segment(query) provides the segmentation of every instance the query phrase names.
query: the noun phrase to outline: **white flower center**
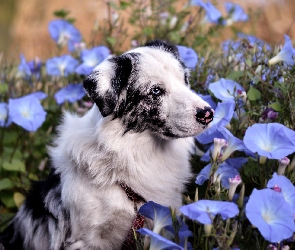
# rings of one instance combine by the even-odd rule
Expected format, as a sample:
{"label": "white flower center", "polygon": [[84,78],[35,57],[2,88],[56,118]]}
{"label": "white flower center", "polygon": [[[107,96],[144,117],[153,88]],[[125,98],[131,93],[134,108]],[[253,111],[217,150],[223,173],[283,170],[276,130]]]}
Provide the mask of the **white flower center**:
{"label": "white flower center", "polygon": [[268,211],[264,211],[266,212],[262,213],[262,216],[264,220],[268,223],[271,223],[273,219],[273,214]]}
{"label": "white flower center", "polygon": [[29,111],[27,107],[25,109],[24,107],[21,111],[21,115],[25,118],[30,119],[32,116],[31,112]]}

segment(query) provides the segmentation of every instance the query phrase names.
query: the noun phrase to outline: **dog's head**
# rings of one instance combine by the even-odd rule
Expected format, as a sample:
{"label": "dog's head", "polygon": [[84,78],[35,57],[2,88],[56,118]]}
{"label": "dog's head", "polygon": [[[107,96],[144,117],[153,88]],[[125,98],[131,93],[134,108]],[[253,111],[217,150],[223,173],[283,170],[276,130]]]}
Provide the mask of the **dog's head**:
{"label": "dog's head", "polygon": [[119,56],[110,56],[105,61],[98,65],[88,77],[83,82],[85,90],[98,107],[103,117],[112,115],[113,119],[121,119],[126,131],[140,132],[148,130],[161,136],[177,138],[184,137],[193,136],[202,132],[213,119],[213,111],[208,103],[204,101],[189,89],[189,72],[181,61],[176,47],[167,43],[160,41],[155,41],[146,44],[145,46],[134,49]]}

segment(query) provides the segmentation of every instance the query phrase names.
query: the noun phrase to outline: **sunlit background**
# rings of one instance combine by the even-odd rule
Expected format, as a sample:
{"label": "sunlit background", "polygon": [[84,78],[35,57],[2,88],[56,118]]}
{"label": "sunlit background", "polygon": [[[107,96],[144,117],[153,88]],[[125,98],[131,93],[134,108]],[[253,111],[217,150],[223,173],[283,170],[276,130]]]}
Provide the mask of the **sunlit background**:
{"label": "sunlit background", "polygon": [[[94,27],[98,25],[104,25],[104,19],[107,17],[106,0],[69,0],[65,1],[55,0],[50,0],[46,1],[40,0],[0,0],[0,52],[5,54],[9,57],[18,57],[20,53],[24,54],[26,58],[31,59],[38,55],[41,59],[50,56],[50,48],[54,46],[54,42],[50,37],[48,31],[48,23],[55,18],[53,12],[57,10],[64,9],[69,11],[71,17],[76,19],[75,26],[81,31],[83,38],[87,41]],[[239,3],[251,17],[250,21],[242,24],[242,29],[247,32],[257,36],[272,45],[283,42],[283,34],[288,34],[292,40],[295,38],[295,28],[294,19],[295,7],[294,0],[232,0],[229,2]],[[223,4],[226,0],[212,1],[221,12],[224,11]],[[188,2],[183,0],[178,2],[180,7]],[[129,44],[124,44],[128,48]]]}

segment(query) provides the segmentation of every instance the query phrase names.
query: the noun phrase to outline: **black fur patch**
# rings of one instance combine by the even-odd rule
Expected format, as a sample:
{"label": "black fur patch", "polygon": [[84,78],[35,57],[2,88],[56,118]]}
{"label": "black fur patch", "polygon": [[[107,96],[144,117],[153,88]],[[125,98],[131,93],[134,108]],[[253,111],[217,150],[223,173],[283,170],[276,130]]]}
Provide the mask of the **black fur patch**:
{"label": "black fur patch", "polygon": [[99,93],[98,91],[97,84],[99,84],[100,72],[98,71],[94,71],[83,81],[83,85],[86,91],[95,104],[97,105],[101,113],[104,117],[112,113],[116,105],[116,96],[117,96],[113,89],[111,88],[105,93]]}
{"label": "black fur patch", "polygon": [[[135,66],[138,62],[139,53],[127,53],[119,56],[108,59],[114,66],[114,76],[111,80],[109,91],[102,93],[99,92],[99,87],[98,87],[100,79],[100,72],[96,71],[92,73],[84,80],[83,84],[88,94],[96,104],[104,117],[112,114],[117,104],[119,96],[122,90],[127,88],[128,82],[130,77],[136,75],[135,70]],[[118,106],[122,107],[122,103]],[[118,109],[117,113],[120,111]]]}
{"label": "black fur patch", "polygon": [[147,42],[145,45],[145,46],[150,47],[163,49],[163,50],[168,52],[172,54],[177,60],[180,60],[179,53],[177,47],[167,42],[160,40],[153,40],[155,41]]}
{"label": "black fur patch", "polygon": [[[54,201],[49,202],[55,202],[61,205],[61,195],[60,180],[60,176],[53,171],[52,171],[46,180],[44,181],[33,182],[30,190],[23,205],[24,207],[23,213],[31,214],[32,221],[35,221],[33,231],[35,233],[39,226],[43,226],[47,224],[49,220],[53,220],[57,225],[58,221],[55,215],[51,212],[48,209],[45,205],[45,199],[49,192],[54,192]],[[20,226],[16,227],[16,225],[20,225],[23,223],[16,217],[12,222],[0,235],[0,242],[4,245],[5,249],[23,249],[23,243],[24,239],[23,236],[27,232],[21,232]],[[65,218],[65,220],[69,220],[69,216],[67,211],[63,210],[62,212]],[[58,225],[55,226],[58,227]]]}
{"label": "black fur patch", "polygon": [[140,132],[147,130],[168,136],[173,138],[173,134],[171,132],[171,128],[167,127],[165,117],[161,117],[161,110],[160,110],[165,92],[159,96],[154,96],[149,88],[149,84],[145,84],[139,88],[135,88],[134,85],[129,86],[127,91],[126,106],[123,113],[123,122],[126,127],[125,133],[129,131]]}

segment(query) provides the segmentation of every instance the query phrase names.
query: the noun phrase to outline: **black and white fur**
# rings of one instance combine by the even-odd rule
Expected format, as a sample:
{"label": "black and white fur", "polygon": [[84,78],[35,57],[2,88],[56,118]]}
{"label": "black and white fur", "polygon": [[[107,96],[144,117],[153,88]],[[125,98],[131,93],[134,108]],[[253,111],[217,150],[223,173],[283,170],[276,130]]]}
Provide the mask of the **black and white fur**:
{"label": "black and white fur", "polygon": [[[119,56],[110,56],[91,73],[84,82],[84,88],[96,105],[82,117],[66,112],[57,137],[49,149],[52,165],[52,171],[47,180],[33,184],[25,202],[9,226],[0,237],[0,241],[6,249],[44,250],[77,249],[120,249],[135,216],[134,206],[118,183],[123,182],[146,200],[177,208],[181,207],[183,187],[191,177],[189,162],[190,154],[193,144],[193,136],[202,132],[212,119],[213,113],[209,105],[189,89],[189,72],[180,60],[176,47],[160,41],[154,41],[145,46],[134,49]],[[138,208],[143,204],[136,204]]]}

